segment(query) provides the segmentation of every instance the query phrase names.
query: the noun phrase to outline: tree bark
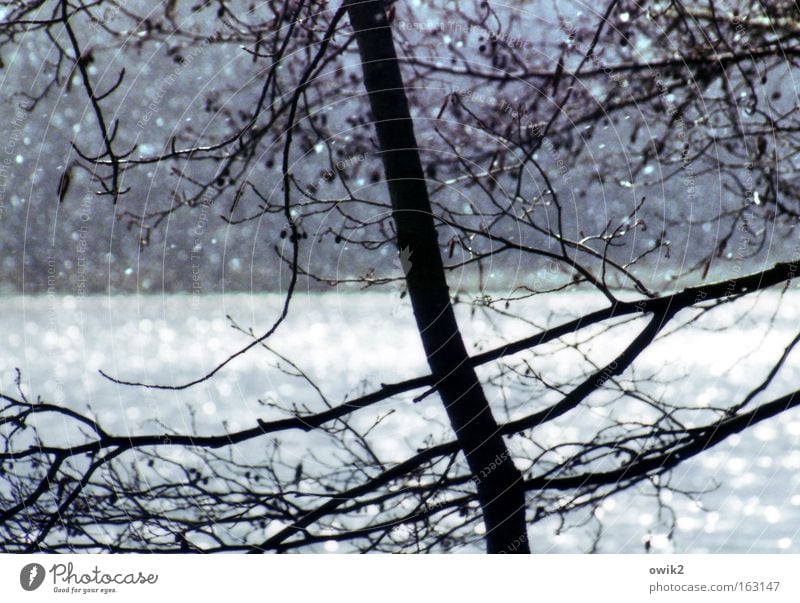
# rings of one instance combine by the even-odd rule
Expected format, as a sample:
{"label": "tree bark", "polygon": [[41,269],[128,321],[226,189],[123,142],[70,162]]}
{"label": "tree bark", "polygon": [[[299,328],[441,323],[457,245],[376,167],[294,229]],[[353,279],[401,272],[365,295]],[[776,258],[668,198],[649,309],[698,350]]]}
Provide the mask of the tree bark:
{"label": "tree bark", "polygon": [[381,0],[344,0],[354,30],[361,58],[364,80],[376,129],[397,230],[397,244],[402,256],[408,254],[410,266],[406,265],[406,280],[416,322],[435,384],[473,476],[486,528],[487,552],[492,553],[529,553],[525,516],[525,498],[522,475],[514,465],[473,367],[470,363],[451,303],[431,207],[392,34]]}

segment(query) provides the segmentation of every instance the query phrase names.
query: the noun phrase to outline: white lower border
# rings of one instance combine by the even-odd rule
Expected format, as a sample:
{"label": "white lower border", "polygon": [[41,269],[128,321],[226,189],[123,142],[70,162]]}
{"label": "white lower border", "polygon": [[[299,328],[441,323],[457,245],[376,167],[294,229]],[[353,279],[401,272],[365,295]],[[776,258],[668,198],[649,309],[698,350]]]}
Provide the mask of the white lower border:
{"label": "white lower border", "polygon": [[503,600],[529,602],[626,602],[715,601],[800,602],[799,555],[558,555],[502,556],[458,555],[445,556],[243,555],[198,556],[184,555],[119,556],[103,555],[0,555],[0,591],[3,601],[27,602],[105,601],[109,603],[171,601],[229,603],[251,602],[368,603],[453,602],[493,603]]}

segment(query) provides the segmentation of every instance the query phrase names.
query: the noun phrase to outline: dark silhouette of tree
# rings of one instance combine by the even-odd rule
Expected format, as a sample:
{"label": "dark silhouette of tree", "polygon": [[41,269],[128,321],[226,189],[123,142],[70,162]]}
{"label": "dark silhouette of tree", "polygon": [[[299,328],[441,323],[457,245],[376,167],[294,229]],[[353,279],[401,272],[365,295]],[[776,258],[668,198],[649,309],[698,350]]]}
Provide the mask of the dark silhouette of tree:
{"label": "dark silhouette of tree", "polygon": [[364,78],[376,127],[397,230],[397,243],[400,250],[407,249],[414,262],[405,275],[412,306],[436,388],[446,408],[453,429],[473,475],[478,476],[493,463],[497,465],[476,487],[487,531],[488,552],[529,552],[525,520],[525,503],[521,474],[513,463],[466,350],[451,303],[431,207],[410,114],[391,33],[382,3],[357,1],[345,3],[356,35],[364,73]]}
{"label": "dark silhouette of tree", "polygon": [[[796,335],[749,392],[718,406],[665,399],[655,375],[636,374],[634,364],[659,338],[676,334],[720,308],[773,287],[785,292],[797,271],[798,248],[788,249],[798,212],[795,176],[798,105],[779,80],[796,73],[798,50],[790,2],[644,3],[609,0],[595,14],[561,15],[533,3],[511,13],[485,2],[463,3],[452,9],[378,0],[314,1],[165,3],[154,9],[105,0],[83,3],[56,0],[9,7],[0,30],[0,48],[11,49],[27,36],[48,44],[47,86],[22,92],[32,113],[77,87],[96,129],[73,140],[73,152],[52,185],[52,203],[69,212],[80,174],[97,199],[147,246],[174,215],[211,209],[233,228],[263,223],[276,261],[287,269],[271,285],[284,293],[275,321],[258,332],[229,320],[249,341],[198,378],[182,383],[152,383],[104,372],[105,378],[136,391],[185,390],[208,381],[245,353],[274,353],[298,287],[386,288],[408,296],[430,373],[333,402],[296,359],[278,356],[278,369],[304,382],[319,404],[280,399],[266,418],[244,429],[205,435],[168,429],[130,434],[111,433],[90,412],[32,397],[23,388],[2,394],[0,542],[4,551],[303,551],[333,539],[360,551],[448,551],[483,539],[489,552],[528,553],[527,527],[550,517],[567,518],[635,485],[668,491],[670,470],[731,436],[798,405],[797,390],[775,394],[772,387],[800,338]],[[190,127],[177,117],[159,152],[141,153],[138,136],[165,108],[166,91],[203,62],[236,51],[236,77],[204,87]],[[446,407],[448,438],[433,435],[400,462],[381,457],[372,430],[389,419],[385,408],[413,407],[434,396]],[[492,348],[470,351],[456,320],[459,305],[486,316],[515,320],[517,335]],[[138,94],[130,63],[149,52],[178,65],[161,80],[147,108],[132,110],[123,101]],[[547,442],[540,430],[593,405],[618,407],[577,441]],[[592,303],[541,326],[526,315],[538,300],[566,292],[592,292]],[[286,460],[279,437],[301,438],[308,451],[301,464]],[[559,354],[570,360],[570,374],[544,375],[538,359]],[[308,252],[311,241],[319,248],[358,250],[339,255],[345,271],[332,272],[331,253]],[[64,421],[78,428],[80,442],[56,442]],[[336,459],[314,453],[319,442],[336,447]],[[514,275],[511,287],[491,279],[491,273]],[[159,184],[147,199],[140,191],[147,181]],[[387,265],[398,255],[401,275]]]}

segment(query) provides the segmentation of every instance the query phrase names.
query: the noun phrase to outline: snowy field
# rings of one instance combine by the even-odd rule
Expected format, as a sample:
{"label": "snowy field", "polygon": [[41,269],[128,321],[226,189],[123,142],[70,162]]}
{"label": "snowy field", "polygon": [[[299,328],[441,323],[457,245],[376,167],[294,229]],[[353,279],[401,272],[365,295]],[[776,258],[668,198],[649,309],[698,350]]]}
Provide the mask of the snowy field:
{"label": "snowy field", "polygon": [[[193,297],[187,295],[98,297],[43,296],[5,297],[0,325],[0,383],[4,391],[13,392],[14,367],[20,368],[27,393],[83,410],[89,407],[109,431],[117,433],[152,431],[157,420],[183,432],[219,433],[253,426],[257,418],[275,418],[257,400],[295,400],[317,409],[320,400],[307,384],[273,369],[276,357],[265,350],[255,350],[233,362],[210,381],[183,392],[155,392],[114,385],[98,373],[99,368],[119,378],[170,384],[194,379],[250,340],[229,326],[228,314],[242,326],[260,332],[276,318],[282,299],[274,294]],[[597,514],[603,525],[600,552],[644,552],[643,541],[649,537],[654,552],[800,552],[800,413],[796,409],[761,424],[682,465],[674,473],[674,483],[689,489],[708,489],[700,505],[679,496],[667,501],[677,512],[677,528],[670,538],[658,522],[658,505],[646,496],[626,493],[607,500]],[[425,363],[407,302],[395,294],[297,294],[287,320],[270,341],[270,346],[302,368],[334,402],[388,383],[425,373]],[[661,339],[635,363],[637,372],[660,371],[666,400],[690,399],[701,405],[740,399],[761,380],[797,331],[800,295],[793,291],[781,298],[770,292],[723,307],[680,333]],[[384,458],[399,460],[445,417],[437,399],[431,397],[418,405],[389,400],[379,408],[400,407],[375,443]],[[470,320],[470,308],[460,306],[460,317],[470,348],[479,349],[537,332],[532,324],[478,310]],[[526,301],[525,318],[537,324],[552,323],[602,307],[602,300],[582,293]],[[590,549],[594,532],[582,527],[556,534],[556,523],[542,522],[530,530],[534,552],[582,552]],[[597,417],[578,409],[564,422],[546,427],[542,438],[574,438]],[[797,388],[800,371],[800,353],[792,354],[766,396],[772,398]],[[570,371],[569,360],[539,356],[536,361],[543,375],[564,375]],[[298,456],[304,454],[302,442],[293,442]]]}

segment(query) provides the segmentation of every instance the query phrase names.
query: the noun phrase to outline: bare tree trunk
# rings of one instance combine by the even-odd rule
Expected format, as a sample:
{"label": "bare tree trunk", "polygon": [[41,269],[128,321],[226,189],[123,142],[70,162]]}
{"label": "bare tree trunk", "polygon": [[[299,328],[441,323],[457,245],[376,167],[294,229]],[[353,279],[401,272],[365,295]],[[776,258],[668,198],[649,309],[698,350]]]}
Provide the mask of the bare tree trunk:
{"label": "bare tree trunk", "polygon": [[380,146],[398,235],[398,249],[410,252],[410,268],[406,272],[407,285],[418,329],[436,385],[473,476],[482,510],[487,534],[487,552],[529,553],[525,517],[525,498],[521,474],[514,465],[474,370],[470,363],[451,304],[430,203],[391,30],[381,0],[344,0],[355,33],[361,58],[363,73]]}

